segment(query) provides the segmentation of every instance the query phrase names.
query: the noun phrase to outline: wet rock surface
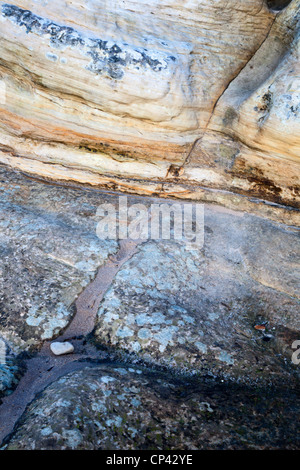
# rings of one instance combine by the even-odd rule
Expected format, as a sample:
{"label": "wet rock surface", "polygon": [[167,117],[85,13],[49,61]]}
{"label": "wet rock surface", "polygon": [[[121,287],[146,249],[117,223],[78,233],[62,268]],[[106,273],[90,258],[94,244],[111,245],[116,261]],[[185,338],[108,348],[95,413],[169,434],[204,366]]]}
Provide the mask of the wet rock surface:
{"label": "wet rock surface", "polygon": [[[297,410],[299,397],[295,391],[288,396],[286,392],[259,389],[253,390],[232,385],[204,381],[200,384],[187,378],[184,382],[177,381],[167,376],[146,372],[140,368],[116,367],[109,365],[102,365],[70,374],[60,379],[47,388],[28,408],[15,433],[8,444],[8,450],[17,449],[89,449],[154,450],[167,449],[171,450],[222,449],[265,449],[296,448],[299,443],[299,435],[293,413]],[[281,427],[277,426],[280,419]]]}
{"label": "wet rock surface", "polygon": [[[103,203],[119,204],[118,196],[79,188],[61,187],[34,181],[16,173],[0,169],[0,272],[0,440],[4,449],[224,449],[298,448],[299,444],[296,416],[299,411],[299,367],[291,362],[292,342],[299,339],[299,234],[295,228],[274,223],[259,217],[206,204],[204,213],[205,229],[204,245],[190,250],[183,242],[173,240],[103,241],[96,236],[97,208]],[[74,354],[53,356],[49,343],[54,340],[69,341],[74,345]],[[158,200],[128,197],[128,203],[143,202],[147,207]]]}

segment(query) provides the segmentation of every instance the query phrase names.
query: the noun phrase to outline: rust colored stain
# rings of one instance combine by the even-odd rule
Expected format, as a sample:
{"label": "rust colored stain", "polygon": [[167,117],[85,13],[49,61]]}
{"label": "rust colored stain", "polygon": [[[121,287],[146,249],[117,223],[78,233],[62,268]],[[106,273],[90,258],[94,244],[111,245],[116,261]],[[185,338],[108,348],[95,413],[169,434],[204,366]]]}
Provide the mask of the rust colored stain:
{"label": "rust colored stain", "polygon": [[257,330],[261,331],[265,331],[266,327],[265,325],[256,325],[253,327]]}

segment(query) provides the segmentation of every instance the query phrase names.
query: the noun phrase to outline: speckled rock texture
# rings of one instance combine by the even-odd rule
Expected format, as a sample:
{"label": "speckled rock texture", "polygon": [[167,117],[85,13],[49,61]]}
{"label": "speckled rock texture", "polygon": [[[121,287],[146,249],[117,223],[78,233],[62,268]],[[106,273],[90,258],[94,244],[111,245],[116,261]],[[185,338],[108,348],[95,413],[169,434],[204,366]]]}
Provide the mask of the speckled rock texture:
{"label": "speckled rock texture", "polygon": [[49,450],[55,449],[60,450],[156,450],[239,449],[295,449],[299,444],[299,434],[294,413],[298,412],[299,398],[297,392],[272,391],[258,388],[254,390],[210,382],[198,383],[190,379],[181,382],[164,375],[150,373],[138,368],[118,368],[107,365],[103,365],[67,375],[51,385],[30,405],[8,444],[7,450],[32,450],[36,449]]}
{"label": "speckled rock texture", "polygon": [[[205,206],[205,243],[202,249],[188,250],[185,245],[171,241],[149,242],[140,247],[139,251],[118,273],[104,299],[98,314],[98,323],[95,331],[96,339],[100,344],[116,347],[136,354],[145,360],[199,373],[221,374],[242,381],[289,382],[297,368],[290,362],[292,342],[298,338],[300,325],[299,279],[299,233],[293,229],[276,225],[259,218]],[[254,330],[257,324],[267,325],[265,331]]]}
{"label": "speckled rock texture", "polygon": [[[78,296],[94,277],[98,269],[106,260],[109,255],[117,251],[118,245],[116,241],[100,241],[96,235],[96,221],[94,217],[101,197],[87,193],[77,193],[72,190],[41,184],[22,178],[16,174],[7,172],[1,168],[0,175],[0,341],[5,340],[6,348],[10,349],[11,361],[15,353],[19,354],[36,349],[45,340],[54,338],[68,325],[75,313],[74,302]],[[7,364],[5,370],[0,361],[0,393],[14,382],[13,378],[8,378]],[[15,371],[15,366],[10,370]]]}
{"label": "speckled rock texture", "polygon": [[0,162],[28,173],[55,180],[74,181],[100,187],[136,193],[215,201],[217,197],[226,205],[247,209],[247,199],[237,197],[242,195],[299,208],[299,0],[187,0],[154,0],[150,4],[144,0],[108,1],[104,0],[48,1],[21,0],[17,2],[0,2]]}
{"label": "speckled rock texture", "polygon": [[[173,240],[141,240],[126,251],[122,240],[101,240],[97,237],[98,207],[104,203],[112,203],[118,210],[119,196],[94,190],[46,184],[0,167],[0,399],[0,445],[2,449],[238,449],[295,449],[300,446],[297,417],[299,413],[299,365],[292,363],[292,343],[299,338],[299,230],[295,227],[207,203],[204,208],[204,246],[189,245]],[[72,342],[75,353],[56,357],[51,353],[49,339]],[[128,205],[139,202],[149,206],[162,200],[128,196]],[[96,306],[92,317],[88,305],[91,300]],[[5,419],[13,425],[6,434]],[[95,282],[101,272],[108,278]],[[84,330],[85,321],[92,326]],[[11,423],[11,414],[17,419]]]}

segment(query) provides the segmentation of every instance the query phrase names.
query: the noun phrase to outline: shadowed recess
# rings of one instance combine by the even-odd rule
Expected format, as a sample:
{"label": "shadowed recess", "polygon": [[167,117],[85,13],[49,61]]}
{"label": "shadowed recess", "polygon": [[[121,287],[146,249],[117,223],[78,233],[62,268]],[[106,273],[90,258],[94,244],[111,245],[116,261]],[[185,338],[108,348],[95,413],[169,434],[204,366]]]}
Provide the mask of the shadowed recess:
{"label": "shadowed recess", "polygon": [[280,11],[287,7],[292,1],[293,0],[267,0],[267,4],[269,9],[275,11]]}

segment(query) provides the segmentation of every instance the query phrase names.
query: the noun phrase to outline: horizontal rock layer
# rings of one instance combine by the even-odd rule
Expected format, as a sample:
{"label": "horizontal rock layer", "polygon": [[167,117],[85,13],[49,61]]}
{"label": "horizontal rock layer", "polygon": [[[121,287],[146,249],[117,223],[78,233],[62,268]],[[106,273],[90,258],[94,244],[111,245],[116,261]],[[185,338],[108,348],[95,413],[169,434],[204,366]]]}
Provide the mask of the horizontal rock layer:
{"label": "horizontal rock layer", "polygon": [[[298,42],[299,1],[269,3],[259,0],[212,0],[179,2],[175,0],[156,0],[149,6],[144,0],[96,1],[35,2],[23,0],[13,3],[0,2],[0,162],[31,174],[51,179],[76,182],[123,191],[212,201],[249,210],[250,201],[245,201],[244,195],[295,208],[299,203],[299,74]],[[297,212],[290,211],[286,222],[296,224]],[[268,206],[269,216],[276,218],[278,209]],[[228,191],[235,194],[229,198]]]}

